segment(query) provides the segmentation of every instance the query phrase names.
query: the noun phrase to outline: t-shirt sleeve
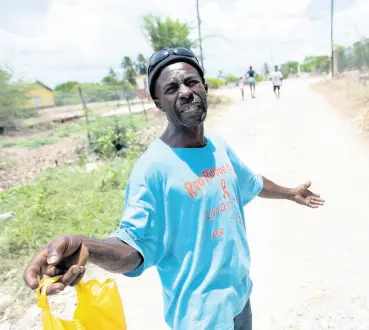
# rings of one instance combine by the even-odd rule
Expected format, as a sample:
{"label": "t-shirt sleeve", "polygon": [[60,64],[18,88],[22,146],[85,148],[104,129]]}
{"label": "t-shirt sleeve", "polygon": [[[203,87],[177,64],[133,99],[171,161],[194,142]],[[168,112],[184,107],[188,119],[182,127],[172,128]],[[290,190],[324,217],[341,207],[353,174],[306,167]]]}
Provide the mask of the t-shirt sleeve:
{"label": "t-shirt sleeve", "polygon": [[119,229],[111,235],[117,238],[134,248],[142,255],[144,261],[140,266],[131,272],[124,274],[131,277],[139,276],[144,270],[158,264],[165,254],[166,249],[165,238],[165,220],[160,206],[161,202],[160,200],[162,195],[159,191],[159,187],[152,175],[148,177],[144,174],[136,175],[132,174],[130,179],[126,188],[126,194],[124,212],[119,225]]}
{"label": "t-shirt sleeve", "polygon": [[227,146],[227,152],[238,179],[241,192],[242,201],[244,206],[246,205],[257,196],[259,195],[263,188],[263,179],[261,175],[255,173],[247,166],[243,163],[229,146]]}

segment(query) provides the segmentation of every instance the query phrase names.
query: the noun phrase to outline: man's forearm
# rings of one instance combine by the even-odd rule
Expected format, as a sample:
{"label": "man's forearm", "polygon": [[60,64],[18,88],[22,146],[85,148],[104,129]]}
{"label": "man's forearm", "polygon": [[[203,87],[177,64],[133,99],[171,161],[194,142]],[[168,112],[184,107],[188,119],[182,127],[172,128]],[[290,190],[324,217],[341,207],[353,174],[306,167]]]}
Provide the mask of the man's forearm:
{"label": "man's forearm", "polygon": [[88,248],[89,254],[88,261],[110,272],[119,273],[126,273],[132,271],[138,267],[143,261],[142,257],[138,251],[116,238],[98,239],[94,239],[82,236],[82,243]]}
{"label": "man's forearm", "polygon": [[263,178],[263,189],[259,195],[259,196],[263,198],[280,199],[286,199],[293,200],[293,199],[295,195],[295,190],[296,189],[283,187],[276,184],[268,179],[264,177]]}

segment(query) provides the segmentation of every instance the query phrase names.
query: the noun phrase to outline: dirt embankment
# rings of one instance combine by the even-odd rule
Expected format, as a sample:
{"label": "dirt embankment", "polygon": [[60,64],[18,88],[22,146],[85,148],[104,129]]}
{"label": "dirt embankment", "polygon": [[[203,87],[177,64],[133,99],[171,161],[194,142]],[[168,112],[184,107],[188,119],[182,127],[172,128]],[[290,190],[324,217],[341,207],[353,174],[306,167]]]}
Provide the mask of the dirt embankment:
{"label": "dirt embankment", "polygon": [[331,104],[341,111],[342,114],[350,117],[350,119],[354,121],[362,134],[369,134],[369,86],[356,83],[349,83],[342,79],[340,80],[322,81],[311,86],[316,91],[324,95],[328,99]]}

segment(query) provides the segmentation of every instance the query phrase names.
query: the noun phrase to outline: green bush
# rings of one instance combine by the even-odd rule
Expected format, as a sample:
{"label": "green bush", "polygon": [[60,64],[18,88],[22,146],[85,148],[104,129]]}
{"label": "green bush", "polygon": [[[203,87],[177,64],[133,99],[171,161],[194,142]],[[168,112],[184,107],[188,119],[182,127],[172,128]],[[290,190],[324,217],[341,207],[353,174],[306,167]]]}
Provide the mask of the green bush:
{"label": "green bush", "polygon": [[209,89],[217,89],[225,85],[225,82],[223,80],[216,78],[206,78],[206,81],[208,85]]}
{"label": "green bush", "polygon": [[136,116],[106,117],[100,117],[93,122],[91,126],[89,126],[90,142],[90,147],[93,152],[109,159],[118,156],[124,155],[128,148],[132,146],[133,138],[134,134],[143,123],[143,115],[138,115]]}
{"label": "green bush", "polygon": [[228,74],[226,77],[226,84],[234,82],[238,82],[239,78],[231,74]]}
{"label": "green bush", "polygon": [[256,73],[255,78],[257,83],[258,82],[259,84],[259,82],[263,82],[264,80],[264,76]]}
{"label": "green bush", "polygon": [[0,134],[2,134],[15,129],[20,125],[20,119],[28,118],[36,115],[37,114],[35,110],[25,109],[25,105],[27,100],[26,94],[28,86],[24,83],[20,81],[15,82],[13,81],[11,72],[9,70],[5,70],[0,67]]}

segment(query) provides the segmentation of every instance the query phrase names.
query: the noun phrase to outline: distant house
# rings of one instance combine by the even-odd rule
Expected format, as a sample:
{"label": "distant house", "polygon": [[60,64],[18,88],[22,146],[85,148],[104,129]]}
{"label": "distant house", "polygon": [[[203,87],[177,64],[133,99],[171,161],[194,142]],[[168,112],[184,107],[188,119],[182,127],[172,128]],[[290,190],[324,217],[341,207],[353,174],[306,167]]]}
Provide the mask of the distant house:
{"label": "distant house", "polygon": [[32,84],[30,86],[27,93],[27,107],[32,108],[42,108],[51,107],[55,105],[54,102],[53,91],[52,89],[41,82],[37,80]]}

